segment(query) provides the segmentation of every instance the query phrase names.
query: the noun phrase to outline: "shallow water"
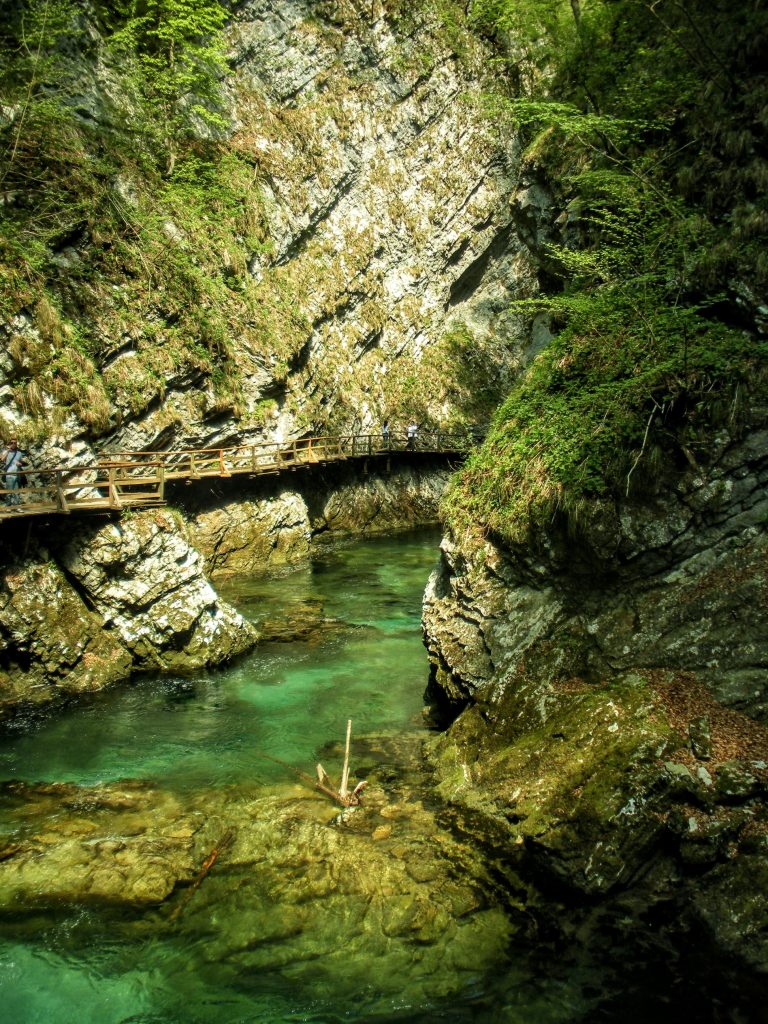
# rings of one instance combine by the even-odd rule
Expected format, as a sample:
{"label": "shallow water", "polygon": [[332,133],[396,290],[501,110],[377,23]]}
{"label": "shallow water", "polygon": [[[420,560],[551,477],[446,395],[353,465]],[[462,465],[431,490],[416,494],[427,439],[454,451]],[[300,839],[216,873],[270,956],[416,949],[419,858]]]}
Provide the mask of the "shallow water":
{"label": "shallow water", "polygon": [[[677,1020],[681,1002],[668,996],[670,982],[654,958],[629,962],[584,946],[532,941],[486,869],[482,854],[450,834],[434,811],[417,752],[425,731],[421,708],[428,667],[420,633],[421,594],[437,555],[437,533],[423,531],[358,542],[321,552],[307,565],[269,575],[232,581],[219,590],[262,630],[265,639],[254,652],[227,670],[182,678],[153,678],[80,702],[51,717],[21,726],[0,741],[0,781],[108,784],[130,777],[158,787],[158,817],[167,798],[209,822],[226,805],[242,824],[239,844],[213,868],[176,923],[162,907],[131,911],[68,903],[0,918],[0,1003],[3,1020],[19,1024],[250,1024],[424,1021],[551,1024],[588,1020]],[[353,770],[371,772],[370,805],[345,827],[334,825],[335,810],[295,776],[292,767],[312,774],[318,759],[336,776],[347,717],[354,722]],[[14,800],[0,801],[0,843],[13,842],[26,825]],[[49,796],[40,798],[51,827],[66,827],[66,812]]]}
{"label": "shallow water", "polygon": [[184,790],[217,783],[284,777],[286,771],[259,756],[260,751],[313,771],[319,748],[330,741],[343,739],[347,718],[353,718],[356,733],[420,727],[427,663],[419,628],[423,587],[436,559],[438,538],[433,530],[348,544],[318,554],[310,563],[272,575],[231,581],[219,587],[220,593],[268,635],[279,636],[224,671],[198,673],[190,677],[145,679],[133,686],[102,695],[3,742],[0,748],[0,779],[65,780],[87,785],[128,777],[163,779],[165,785]]}
{"label": "shallow water", "polygon": [[[301,799],[301,787],[288,765],[310,773],[319,759],[336,773],[347,717],[353,720],[356,745],[365,733],[375,737],[357,757],[388,773],[390,789],[417,811],[416,825],[401,826],[402,842],[391,859],[394,893],[381,906],[397,899],[406,848],[435,822],[402,780],[396,745],[424,734],[422,706],[428,666],[420,634],[421,596],[437,554],[437,533],[424,531],[350,544],[320,552],[310,563],[274,574],[228,582],[220,591],[263,631],[265,639],[255,651],[228,669],[184,678],[146,678],[132,686],[87,699],[41,721],[20,726],[0,743],[0,780],[66,782],[89,786],[130,778],[157,783],[183,801],[201,792],[245,793],[298,834],[298,844],[318,842],[311,829],[332,828],[333,806]],[[171,931],[154,911],[134,913],[77,905],[6,917],[0,929],[0,993],[4,1018],[17,1024],[127,1024],[131,1022],[230,1024],[234,1022],[448,1020],[490,1019],[483,971],[505,954],[507,923],[503,910],[481,905],[458,924],[449,921],[457,964],[444,964],[434,943],[405,941],[387,923],[377,928],[370,892],[326,886],[315,913],[296,896],[305,875],[322,875],[333,858],[320,853],[308,865],[283,864],[250,883],[245,904],[239,895],[248,880],[242,870],[213,870],[180,925]],[[12,800],[1,811],[6,843],[13,840],[21,823]],[[374,871],[384,879],[389,870],[386,851],[378,843]],[[546,997],[542,1021],[563,1019]],[[367,837],[348,836],[346,847],[356,842],[365,861]],[[528,1009],[541,997],[533,992]]]}

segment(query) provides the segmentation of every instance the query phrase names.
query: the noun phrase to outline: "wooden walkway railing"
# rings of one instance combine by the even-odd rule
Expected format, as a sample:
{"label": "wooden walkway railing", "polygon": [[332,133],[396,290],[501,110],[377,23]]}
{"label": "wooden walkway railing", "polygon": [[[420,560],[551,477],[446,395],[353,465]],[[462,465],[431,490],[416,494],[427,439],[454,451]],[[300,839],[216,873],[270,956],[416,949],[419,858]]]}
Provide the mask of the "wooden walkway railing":
{"label": "wooden walkway railing", "polygon": [[26,485],[14,490],[0,487],[0,520],[15,519],[25,516],[159,506],[165,504],[165,488],[169,481],[248,475],[274,474],[309,466],[353,459],[387,456],[397,452],[412,452],[424,454],[465,454],[472,442],[471,436],[440,432],[420,432],[411,445],[404,432],[393,432],[387,439],[378,434],[309,437],[286,443],[262,443],[229,448],[150,452],[125,452],[104,454],[95,464],[30,470],[26,474]]}

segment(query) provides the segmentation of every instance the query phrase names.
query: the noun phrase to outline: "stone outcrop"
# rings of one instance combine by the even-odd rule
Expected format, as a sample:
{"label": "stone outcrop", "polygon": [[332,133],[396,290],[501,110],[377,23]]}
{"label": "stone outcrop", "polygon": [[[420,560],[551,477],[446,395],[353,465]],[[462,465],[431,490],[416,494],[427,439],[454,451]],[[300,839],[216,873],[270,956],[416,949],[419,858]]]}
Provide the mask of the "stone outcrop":
{"label": "stone outcrop", "polygon": [[202,556],[188,543],[175,517],[163,510],[132,515],[116,522],[82,522],[65,536],[50,533],[47,553],[36,546],[27,555],[16,555],[12,539],[6,552],[9,561],[0,592],[0,691],[3,712],[32,704],[40,705],[62,696],[105,687],[128,678],[133,671],[150,670],[182,672],[222,663],[250,648],[256,641],[256,632],[232,607],[220,600],[204,574]]}
{"label": "stone outcrop", "polygon": [[433,465],[415,466],[393,466],[386,473],[384,461],[380,460],[379,471],[330,469],[324,474],[298,474],[290,476],[290,484],[262,489],[262,495],[229,497],[212,501],[212,507],[197,511],[191,504],[188,527],[190,538],[205,557],[207,571],[216,576],[233,575],[262,570],[266,567],[300,561],[308,556],[313,545],[345,535],[363,535],[436,523],[439,517],[438,505],[451,472],[446,468]]}
{"label": "stone outcrop", "polygon": [[62,565],[87,595],[107,626],[115,631],[130,652],[136,668],[179,671],[219,664],[244,651],[255,642],[255,631],[228,605],[221,601],[205,577],[200,554],[184,540],[171,513],[161,510],[89,529],[82,527],[61,552]]}
{"label": "stone outcrop", "polygon": [[768,649],[761,606],[766,585],[764,524],[768,515],[768,431],[759,424],[738,442],[723,435],[707,462],[680,475],[673,488],[641,505],[595,503],[576,539],[553,530],[512,552],[490,541],[445,542],[443,572],[429,583],[425,621],[429,635],[440,638],[435,648],[450,674],[453,661],[461,665],[452,696],[465,697],[524,664],[545,665],[548,678],[569,674],[600,680],[637,667],[695,671],[718,699],[760,718],[766,712]]}
{"label": "stone outcrop", "polygon": [[768,869],[768,766],[766,606],[766,538],[768,451],[761,413],[741,439],[722,434],[707,460],[680,474],[671,488],[644,504],[594,505],[575,539],[553,525],[530,545],[513,550],[482,536],[445,537],[441,565],[429,581],[423,622],[433,670],[430,692],[438,713],[454,721],[432,747],[439,789],[465,827],[484,834],[515,864],[529,867],[566,889],[606,900],[635,888],[649,905],[666,903],[676,908],[679,928],[692,928],[743,967],[764,969],[768,952],[768,904],[763,893],[738,881]]}
{"label": "stone outcrop", "polygon": [[0,716],[21,704],[45,704],[63,690],[72,693],[88,692],[127,679],[131,669],[131,657],[119,638],[103,628],[103,620],[87,606],[55,563],[24,561],[7,572],[0,587]]}
{"label": "stone outcrop", "polygon": [[271,497],[227,501],[210,510],[201,512],[190,519],[189,530],[196,546],[203,554],[210,572],[219,576],[246,574],[272,566],[293,562],[307,557],[310,549],[311,531],[307,506],[303,496],[296,491],[287,488]]}

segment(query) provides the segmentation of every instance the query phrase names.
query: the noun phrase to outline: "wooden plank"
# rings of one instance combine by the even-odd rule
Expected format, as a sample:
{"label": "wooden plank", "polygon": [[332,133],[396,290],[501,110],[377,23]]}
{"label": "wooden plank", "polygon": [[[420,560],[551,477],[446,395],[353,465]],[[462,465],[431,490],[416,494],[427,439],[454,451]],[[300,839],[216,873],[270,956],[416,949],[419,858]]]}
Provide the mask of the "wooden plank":
{"label": "wooden plank", "polygon": [[[347,435],[322,435],[292,440],[287,445],[275,442],[222,448],[163,452],[127,452],[111,454],[97,465],[70,466],[36,472],[37,481],[50,479],[50,484],[23,488],[22,504],[11,509],[0,507],[0,519],[51,512],[92,511],[164,504],[166,480],[192,480],[246,473],[252,476],[277,474],[282,471],[350,459],[364,459],[363,472],[369,472],[368,458],[386,455],[386,471],[391,472],[390,452],[408,450],[405,435],[391,434],[385,443],[380,434],[367,433]],[[420,432],[416,452],[425,455],[466,451],[472,446],[468,436],[437,431]],[[107,492],[94,498],[92,490],[100,487]],[[54,498],[44,499],[45,492],[51,492]]]}

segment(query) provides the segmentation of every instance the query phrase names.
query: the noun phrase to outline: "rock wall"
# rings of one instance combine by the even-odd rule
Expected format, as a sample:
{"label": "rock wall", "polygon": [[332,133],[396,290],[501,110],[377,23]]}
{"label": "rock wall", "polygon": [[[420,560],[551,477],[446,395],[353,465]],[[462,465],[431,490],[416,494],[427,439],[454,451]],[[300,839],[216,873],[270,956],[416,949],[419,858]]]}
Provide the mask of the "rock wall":
{"label": "rock wall", "polygon": [[50,529],[45,538],[46,548],[21,524],[6,524],[2,551],[7,568],[0,586],[0,715],[127,680],[133,672],[143,670],[183,672],[200,667],[217,665],[245,651],[256,642],[256,632],[232,607],[220,600],[204,575],[202,557],[185,539],[175,518],[164,509],[128,516],[116,522],[80,522],[69,531]]}
{"label": "rock wall", "polygon": [[[38,465],[84,462],[93,447],[106,451],[229,445],[256,440],[282,440],[324,430],[359,429],[412,416],[442,424],[483,418],[530,354],[531,342],[523,317],[507,312],[509,299],[535,290],[537,268],[517,234],[516,222],[531,205],[518,178],[518,147],[513,135],[481,110],[490,56],[467,31],[448,27],[434,5],[328,3],[323,0],[249,0],[236,6],[227,33],[231,73],[223,85],[229,100],[229,130],[222,144],[252,168],[251,185],[240,197],[263,239],[234,239],[238,251],[210,273],[226,278],[234,326],[217,347],[216,373],[208,366],[207,341],[179,337],[178,314],[165,307],[162,290],[119,275],[87,295],[88,317],[79,324],[45,324],[60,315],[50,304],[23,310],[0,329],[10,341],[0,359],[1,432],[17,432]],[[52,388],[38,369],[75,329],[88,335],[96,322],[93,364],[80,355],[81,388]],[[90,124],[110,121],[121,68],[91,61],[100,48],[94,36],[82,61]],[[114,183],[115,202],[140,218],[143,182],[125,169]],[[88,234],[69,243],[56,273],[85,266],[92,255]],[[167,215],[165,245],[192,252],[203,245]],[[130,319],[134,286],[141,319]]]}
{"label": "rock wall", "polygon": [[256,643],[256,631],[230,606],[219,598],[207,577],[244,574],[307,558],[313,544],[343,535],[372,533],[436,522],[439,501],[450,472],[443,459],[432,463],[394,465],[380,476],[361,467],[329,467],[290,474],[290,485],[281,477],[215,482],[208,490],[203,483],[192,494],[181,484],[172,499],[184,498],[185,514],[167,508],[126,515],[114,520],[76,518],[72,530],[52,522],[45,532],[19,521],[5,524],[0,559],[6,566],[0,587],[0,718],[71,695],[125,681],[135,672],[155,671],[181,673],[230,661]]}
{"label": "rock wall", "polygon": [[188,526],[190,539],[205,557],[207,571],[216,576],[233,575],[262,570],[267,566],[291,563],[307,558],[313,545],[346,535],[363,535],[430,524],[438,522],[438,504],[451,472],[445,464],[392,466],[389,472],[384,471],[385,461],[378,460],[380,472],[329,468],[323,473],[304,472],[290,475],[290,483],[259,484],[250,498],[239,487],[237,496],[227,494],[214,500],[203,510],[189,509]]}
{"label": "rock wall", "polygon": [[485,835],[506,860],[571,891],[612,901],[640,891],[645,907],[667,906],[666,935],[692,930],[722,953],[749,971],[764,969],[768,947],[768,900],[747,881],[768,871],[768,784],[766,554],[768,450],[764,411],[756,411],[751,428],[739,438],[722,433],[707,462],[680,472],[673,487],[643,504],[595,505],[576,539],[560,532],[555,524],[530,545],[513,551],[480,536],[445,537],[441,564],[430,580],[425,599],[424,628],[433,668],[429,692],[437,713],[453,723],[431,746],[438,786],[464,828]]}

